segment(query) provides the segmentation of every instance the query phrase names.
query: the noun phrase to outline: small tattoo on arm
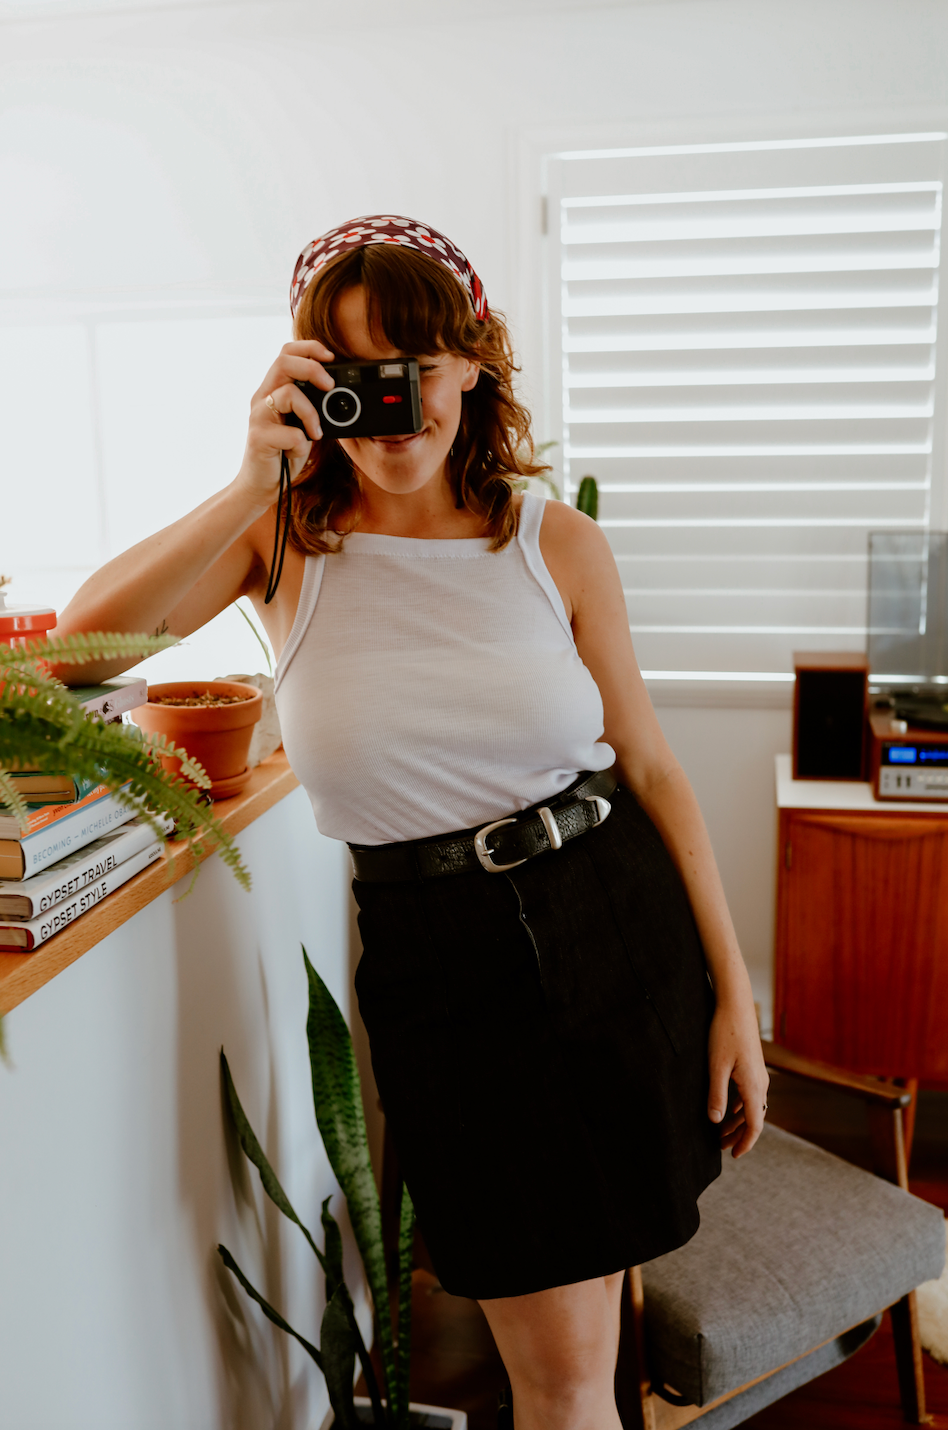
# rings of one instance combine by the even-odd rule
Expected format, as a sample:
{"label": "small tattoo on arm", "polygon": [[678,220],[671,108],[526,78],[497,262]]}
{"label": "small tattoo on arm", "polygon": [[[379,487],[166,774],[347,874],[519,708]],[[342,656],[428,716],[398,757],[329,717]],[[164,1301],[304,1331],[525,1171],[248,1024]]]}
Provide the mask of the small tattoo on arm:
{"label": "small tattoo on arm", "polygon": [[166,620],[163,620],[160,626],[156,628],[152,635],[158,637],[169,632],[169,628]]}

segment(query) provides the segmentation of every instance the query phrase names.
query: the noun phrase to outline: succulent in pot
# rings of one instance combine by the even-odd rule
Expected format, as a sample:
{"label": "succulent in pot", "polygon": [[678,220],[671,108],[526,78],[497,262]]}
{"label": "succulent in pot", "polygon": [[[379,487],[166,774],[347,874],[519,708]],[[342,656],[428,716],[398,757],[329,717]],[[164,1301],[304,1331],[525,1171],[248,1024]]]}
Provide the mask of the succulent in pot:
{"label": "succulent in pot", "polygon": [[[249,683],[223,680],[201,682],[170,682],[148,686],[148,703],[132,711],[132,719],[147,733],[164,735],[202,765],[211,781],[210,794],[213,799],[226,798],[239,792],[249,777],[248,754],[254,728],[262,713],[263,703],[261,691]],[[173,756],[162,758],[167,768],[177,767]]]}

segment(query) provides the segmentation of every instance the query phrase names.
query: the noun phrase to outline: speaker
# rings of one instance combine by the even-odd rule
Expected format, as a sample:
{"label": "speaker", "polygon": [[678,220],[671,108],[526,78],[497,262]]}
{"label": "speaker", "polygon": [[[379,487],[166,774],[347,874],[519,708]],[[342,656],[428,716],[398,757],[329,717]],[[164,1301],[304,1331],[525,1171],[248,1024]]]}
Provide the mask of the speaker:
{"label": "speaker", "polygon": [[868,660],[866,654],[850,652],[800,652],[793,655],[795,676],[793,742],[793,778],[798,779],[866,780],[867,754]]}

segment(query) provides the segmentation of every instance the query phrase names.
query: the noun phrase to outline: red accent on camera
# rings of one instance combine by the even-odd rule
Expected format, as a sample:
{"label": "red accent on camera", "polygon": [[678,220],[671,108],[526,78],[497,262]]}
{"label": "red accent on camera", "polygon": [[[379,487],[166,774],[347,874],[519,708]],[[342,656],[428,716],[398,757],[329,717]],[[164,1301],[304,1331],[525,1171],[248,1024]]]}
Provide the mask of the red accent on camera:
{"label": "red accent on camera", "polygon": [[382,399],[383,403],[387,404],[398,403],[402,402],[402,397],[399,395],[384,395]]}

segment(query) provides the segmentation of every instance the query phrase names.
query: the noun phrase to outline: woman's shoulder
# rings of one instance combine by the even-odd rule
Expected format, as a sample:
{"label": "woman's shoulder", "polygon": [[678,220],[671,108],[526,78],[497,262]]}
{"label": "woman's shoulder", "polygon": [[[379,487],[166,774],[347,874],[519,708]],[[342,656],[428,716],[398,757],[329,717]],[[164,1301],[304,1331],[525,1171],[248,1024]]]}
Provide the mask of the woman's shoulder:
{"label": "woman's shoulder", "polygon": [[542,512],[539,530],[541,547],[545,555],[548,547],[581,559],[590,554],[602,555],[603,550],[609,551],[608,543],[600,527],[588,516],[561,500],[536,498],[542,502]]}
{"label": "woman's shoulder", "polygon": [[562,501],[541,499],[542,507],[539,534],[540,555],[562,598],[568,618],[572,619],[578,600],[603,569],[614,569],[614,558],[604,534],[595,521]]}

